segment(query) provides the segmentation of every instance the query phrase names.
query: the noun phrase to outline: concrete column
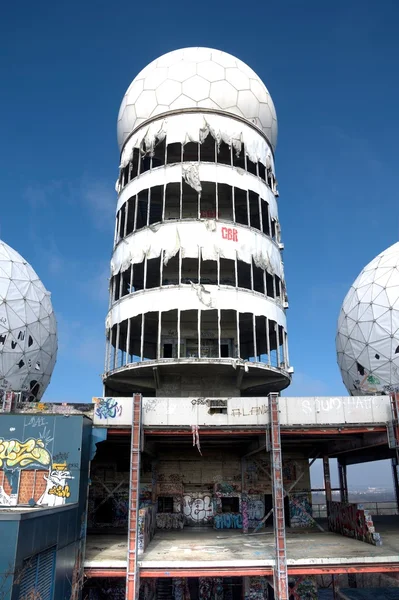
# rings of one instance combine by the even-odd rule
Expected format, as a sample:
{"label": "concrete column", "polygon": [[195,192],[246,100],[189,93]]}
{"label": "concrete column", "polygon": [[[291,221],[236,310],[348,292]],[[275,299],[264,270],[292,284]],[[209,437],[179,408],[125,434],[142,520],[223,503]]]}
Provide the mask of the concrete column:
{"label": "concrete column", "polygon": [[394,483],[394,487],[396,499],[397,507],[399,511],[399,460],[397,455],[396,457],[392,459],[392,470]]}
{"label": "concrete column", "polygon": [[341,502],[346,503],[348,502],[348,497],[347,474],[347,466],[338,459],[338,468],[340,488]]}
{"label": "concrete column", "polygon": [[330,473],[329,456],[323,456],[323,463],[324,483],[326,500],[327,508],[327,517],[329,517],[330,511],[329,504],[332,500],[331,481]]}

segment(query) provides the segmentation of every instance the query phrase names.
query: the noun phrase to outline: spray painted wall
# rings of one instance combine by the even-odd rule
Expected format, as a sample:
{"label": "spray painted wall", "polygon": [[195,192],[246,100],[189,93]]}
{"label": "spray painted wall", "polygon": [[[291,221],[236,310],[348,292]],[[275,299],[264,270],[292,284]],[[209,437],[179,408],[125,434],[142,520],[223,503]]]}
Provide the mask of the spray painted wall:
{"label": "spray painted wall", "polygon": [[371,514],[366,510],[364,510],[362,504],[347,504],[339,502],[329,502],[329,509],[330,515],[328,520],[329,530],[373,545],[381,546],[382,544],[380,533],[376,533]]}

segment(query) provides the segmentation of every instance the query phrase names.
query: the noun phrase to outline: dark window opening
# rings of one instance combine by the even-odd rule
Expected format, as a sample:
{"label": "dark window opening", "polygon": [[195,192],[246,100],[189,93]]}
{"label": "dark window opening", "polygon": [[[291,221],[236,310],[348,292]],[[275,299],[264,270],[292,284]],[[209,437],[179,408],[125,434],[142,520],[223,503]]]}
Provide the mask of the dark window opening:
{"label": "dark window opening", "polygon": [[253,192],[249,190],[249,196],[250,218],[250,226],[260,230],[260,221],[259,200],[259,196]]}
{"label": "dark window opening", "polygon": [[264,165],[260,162],[258,164],[258,169],[259,177],[264,181],[266,181],[266,169]]}
{"label": "dark window opening", "polygon": [[365,369],[360,363],[356,362],[356,366],[358,373],[362,376],[366,375],[365,374]]}
{"label": "dark window opening", "polygon": [[182,152],[182,144],[180,143],[172,143],[167,146],[167,164],[170,164],[177,163],[181,162]]}
{"label": "dark window opening", "polygon": [[198,219],[198,192],[189,185],[184,181],[182,183],[182,218],[193,219]]}
{"label": "dark window opening", "polygon": [[240,509],[239,506],[239,498],[237,497],[223,497],[221,498],[222,504],[222,512],[225,513],[238,513]]}
{"label": "dark window opening", "polygon": [[147,259],[146,287],[148,289],[160,287],[160,265],[161,257],[151,259]]}
{"label": "dark window opening", "polygon": [[275,281],[276,297],[281,299],[281,282],[280,278],[276,275],[275,277]]}
{"label": "dark window opening", "polygon": [[254,262],[253,263],[252,267],[253,269],[253,288],[254,290],[263,294],[265,293],[264,286],[264,270],[256,266]]}
{"label": "dark window opening", "polygon": [[398,345],[395,351],[395,354],[398,354],[399,352],[399,345]]}
{"label": "dark window opening", "polygon": [[150,189],[150,202],[149,221],[149,225],[163,221],[162,220],[163,193],[163,186],[156,186]]}
{"label": "dark window opening", "polygon": [[239,316],[240,345],[240,357],[245,360],[254,360],[254,347],[253,324],[253,315],[250,313],[240,313]]}
{"label": "dark window opening", "polygon": [[123,169],[124,175],[123,179],[124,181],[124,185],[128,184],[129,178],[130,163],[128,163],[128,165]]}
{"label": "dark window opening", "polygon": [[218,218],[224,220],[233,221],[233,211],[232,190],[232,186],[225,184],[218,184]]}
{"label": "dark window opening", "polygon": [[132,170],[131,177],[134,178],[136,177],[138,173],[139,157],[139,150],[136,148],[133,149],[132,166]]}
{"label": "dark window opening", "polygon": [[229,345],[225,343],[221,343],[220,350],[221,354],[221,358],[225,358],[229,357]]}
{"label": "dark window opening", "polygon": [[218,149],[217,158],[217,162],[220,164],[231,165],[231,148],[229,145],[222,141]]}
{"label": "dark window opening", "polygon": [[120,295],[120,273],[119,273],[113,278],[114,286],[114,301],[116,301],[119,299]]}
{"label": "dark window opening", "polygon": [[119,213],[119,232],[120,238],[123,238],[124,236],[125,220],[125,216],[126,204],[124,204],[120,210]]}
{"label": "dark window opening", "polygon": [[273,240],[276,240],[276,223],[275,219],[272,218],[271,221],[271,236]]}
{"label": "dark window opening", "polygon": [[128,361],[130,363],[139,362],[141,359],[141,339],[142,319],[142,315],[139,315],[130,319],[130,337],[128,347],[129,352]]}
{"label": "dark window opening", "polygon": [[246,263],[242,261],[237,261],[237,268],[238,286],[239,288],[252,289],[251,282],[251,265]]}
{"label": "dark window opening", "polygon": [[183,146],[183,161],[188,162],[188,161],[197,162],[199,157],[199,150],[198,143],[196,142],[189,142]]}
{"label": "dark window opening", "polygon": [[[232,310],[220,310],[220,320],[221,342],[221,357],[225,357],[223,353],[227,351],[227,356],[236,357],[238,356],[237,351],[236,338],[237,340],[237,315],[236,311]],[[223,345],[226,348],[222,349]]]}
{"label": "dark window opening", "polygon": [[143,360],[155,360],[157,357],[158,328],[159,321],[157,312],[149,312],[144,315],[144,327],[143,336],[144,340],[143,349]]}
{"label": "dark window opening", "polygon": [[235,277],[235,261],[231,259],[220,258],[219,273],[219,281],[220,285],[236,286]]}
{"label": "dark window opening", "polygon": [[203,162],[216,162],[215,155],[215,141],[211,134],[208,134],[204,141],[200,145],[200,160]]}
{"label": "dark window opening", "polygon": [[165,143],[165,139],[162,139],[164,140],[158,142],[154,150],[154,154],[152,158],[152,168],[156,168],[156,167],[165,165],[165,151],[166,147]]}
{"label": "dark window opening", "polygon": [[236,167],[240,168],[245,169],[245,152],[244,145],[242,145],[241,150],[238,154],[235,150],[233,153],[233,166]]}
{"label": "dark window opening", "polygon": [[252,174],[255,175],[257,175],[257,163],[252,162],[247,155],[247,171]]}
{"label": "dark window opening", "polygon": [[207,219],[216,219],[216,184],[212,182],[204,182],[202,185],[202,190],[200,194],[200,217]]}
{"label": "dark window opening", "polygon": [[135,292],[144,289],[144,262],[140,263],[138,263],[133,265],[133,272],[132,287],[131,292]]}
{"label": "dark window opening", "polygon": [[125,296],[130,293],[130,286],[131,270],[130,268],[126,270],[121,274],[121,297]]}
{"label": "dark window opening", "polygon": [[158,512],[161,513],[173,513],[173,497],[165,497],[159,496],[158,499]]}
{"label": "dark window opening", "polygon": [[181,275],[181,283],[183,284],[198,283],[198,271],[199,263],[198,259],[192,258],[182,258]]}
{"label": "dark window opening", "polygon": [[165,202],[165,220],[174,219],[180,219],[180,183],[169,183],[166,185]]}
{"label": "dark window opening", "polygon": [[270,357],[270,362],[272,366],[276,367],[278,366],[277,349],[277,334],[276,332],[277,328],[277,324],[274,320],[269,320],[268,325],[269,323],[269,331]]}
{"label": "dark window opening", "polygon": [[173,347],[172,343],[164,343],[163,346],[163,358],[172,358],[173,356]]}
{"label": "dark window opening", "polygon": [[200,277],[200,283],[206,285],[204,284],[209,284],[213,285],[217,284],[217,261],[207,260],[201,260]]}
{"label": "dark window opening", "polygon": [[262,230],[266,235],[270,235],[269,218],[269,216],[268,203],[261,199],[260,205],[261,203],[262,221]]}
{"label": "dark window opening", "polygon": [[207,310],[201,312],[201,358],[218,358],[219,356],[218,324],[218,314],[217,310]]}
{"label": "dark window opening", "polygon": [[257,362],[268,364],[267,341],[266,316],[256,316],[255,319],[256,344],[257,358],[256,356]]}
{"label": "dark window opening", "polygon": [[135,202],[135,198],[129,198],[126,204],[126,221],[127,219],[126,228],[126,235],[128,235],[132,233],[134,228],[134,220]]}
{"label": "dark window opening", "polygon": [[147,154],[143,156],[142,155],[140,169],[140,173],[143,173],[151,169],[151,157]]}
{"label": "dark window opening", "polygon": [[163,286],[168,285],[179,285],[179,252],[169,260],[166,265],[163,265],[162,284]]}
{"label": "dark window opening", "polygon": [[137,210],[136,229],[140,229],[146,226],[147,224],[148,199],[148,189],[142,191],[138,194],[137,205]]}
{"label": "dark window opening", "polygon": [[274,286],[274,281],[273,276],[266,272],[266,290],[267,296],[274,298],[275,297]]}
{"label": "dark window opening", "polygon": [[191,358],[198,358],[198,310],[187,310],[185,311],[181,311],[180,323],[181,325],[181,338],[185,340],[185,356]]}
{"label": "dark window opening", "polygon": [[235,215],[235,222],[239,224],[248,225],[248,215],[247,198],[247,194],[245,191],[238,188],[234,188]]}

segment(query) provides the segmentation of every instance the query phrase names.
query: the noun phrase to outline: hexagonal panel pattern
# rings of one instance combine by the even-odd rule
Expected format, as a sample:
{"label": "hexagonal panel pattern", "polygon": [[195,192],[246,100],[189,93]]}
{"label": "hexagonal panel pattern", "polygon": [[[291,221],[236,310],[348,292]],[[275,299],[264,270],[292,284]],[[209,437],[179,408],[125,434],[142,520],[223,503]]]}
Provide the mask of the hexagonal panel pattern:
{"label": "hexagonal panel pattern", "polygon": [[23,392],[24,397],[33,400],[39,400],[49,383],[56,360],[57,350],[57,327],[49,292],[47,292],[34,270],[20,255],[6,244],[0,240],[0,402],[6,390]]}
{"label": "hexagonal panel pattern", "polygon": [[240,60],[224,52],[207,48],[186,48],[168,53],[153,61],[140,72],[129,87],[122,101],[118,118],[118,142],[121,148],[133,130],[150,117],[178,108],[205,108],[219,110],[235,115],[242,116],[263,131],[274,149],[277,141],[277,119],[274,105],[268,90],[253,70]]}
{"label": "hexagonal panel pattern", "polygon": [[399,241],[380,254],[365,267],[353,284],[344,300],[339,316],[336,340],[337,359],[344,383],[348,391],[353,395],[383,394],[399,390]]}

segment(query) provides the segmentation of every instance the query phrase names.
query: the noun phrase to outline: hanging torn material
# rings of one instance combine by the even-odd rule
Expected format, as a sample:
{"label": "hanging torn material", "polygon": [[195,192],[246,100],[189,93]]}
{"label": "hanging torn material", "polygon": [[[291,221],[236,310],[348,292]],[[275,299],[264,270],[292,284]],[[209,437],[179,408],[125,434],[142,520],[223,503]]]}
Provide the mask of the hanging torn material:
{"label": "hanging torn material", "polygon": [[201,456],[202,456],[202,452],[201,452],[199,436],[199,429],[198,425],[193,425],[191,426],[193,437],[193,447],[196,446]]}
{"label": "hanging torn material", "polygon": [[199,167],[198,163],[184,163],[182,166],[182,173],[184,181],[194,189],[195,191],[200,192],[202,191],[202,187],[199,172]]}
{"label": "hanging torn material", "polygon": [[261,162],[265,167],[271,166],[274,172],[274,161],[272,152],[266,140],[257,127],[253,127],[249,124],[221,114],[202,114],[198,112],[187,112],[171,115],[166,118],[160,118],[143,127],[139,128],[126,142],[121,155],[120,168],[124,168],[132,159],[133,149],[138,148],[144,154],[152,155],[157,144],[166,138],[166,144],[179,143],[184,144],[190,141],[202,143],[210,132],[219,147],[222,141],[233,147],[238,156],[244,147],[245,153],[253,163]]}

